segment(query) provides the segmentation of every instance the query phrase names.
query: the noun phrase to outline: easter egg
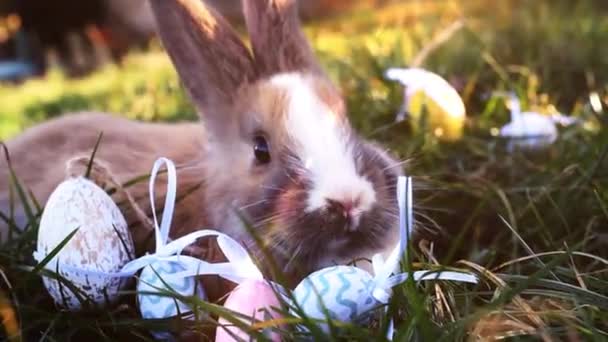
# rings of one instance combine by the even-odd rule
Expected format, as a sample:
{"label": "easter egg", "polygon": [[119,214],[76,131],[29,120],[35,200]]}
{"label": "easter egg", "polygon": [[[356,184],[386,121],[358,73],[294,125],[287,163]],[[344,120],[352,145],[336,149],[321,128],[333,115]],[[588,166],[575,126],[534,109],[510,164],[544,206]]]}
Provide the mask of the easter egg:
{"label": "easter egg", "polygon": [[[371,310],[381,305],[372,295],[374,288],[374,280],[368,272],[356,267],[339,265],[322,269],[311,274],[296,287],[293,294],[297,303],[309,318],[322,320],[327,319],[326,310],[330,319],[345,322],[354,322],[362,324],[369,323]],[[326,332],[329,332],[329,327],[323,323],[320,327]]]}
{"label": "easter egg", "polygon": [[[70,240],[44,268],[56,272],[69,281],[84,295],[100,307],[118,299],[118,293],[125,283],[125,278],[108,276],[107,274],[118,272],[134,255],[133,242],[125,220],[119,209],[110,197],[100,188],[92,182],[82,177],[68,179],[60,184],[49,197],[40,221],[37,245],[37,250],[34,254],[35,259],[40,262],[74,231],[79,229]],[[56,303],[72,310],[79,310],[82,306],[80,297],[58,280],[43,277],[44,285]]]}
{"label": "easter egg", "polygon": [[207,298],[202,287],[195,277],[177,277],[174,275],[186,269],[178,262],[166,261],[156,261],[143,269],[140,275],[137,288],[139,305],[142,317],[146,319],[159,319],[168,318],[191,312],[191,308],[185,303],[164,294],[158,295],[149,294],[152,292],[160,293],[163,291],[169,291],[177,293],[183,296],[191,296],[196,295],[202,299]]}
{"label": "easter egg", "polygon": [[[281,304],[277,296],[278,288],[271,286],[268,282],[257,280],[246,280],[238,286],[231,292],[224,305],[225,308],[251,317],[257,321],[265,321],[280,318],[280,313],[273,308],[280,309]],[[220,318],[218,327],[216,331],[216,342],[237,341],[235,336],[243,340],[250,340],[250,336],[245,332],[239,329],[223,318]],[[273,341],[281,341],[281,337],[276,333],[269,330],[266,336]]]}
{"label": "easter egg", "polygon": [[413,130],[418,130],[425,119],[425,126],[432,130],[433,134],[442,140],[451,141],[459,139],[462,135],[464,129],[465,119],[464,111],[453,112],[445,108],[426,92],[423,90],[418,90],[409,94],[407,108],[412,117],[414,123]]}
{"label": "easter egg", "polygon": [[[178,262],[160,260],[152,263],[144,268],[141,272],[137,287],[138,297],[138,301],[141,314],[144,319],[162,319],[174,317],[179,315],[183,318],[190,319],[194,318],[191,307],[182,301],[172,298],[166,291],[173,292],[183,296],[191,296],[196,295],[202,299],[206,299],[205,293],[201,285],[195,277],[182,277],[175,275],[186,269]],[[170,334],[160,331],[154,331],[153,335],[159,339],[168,339]],[[150,293],[160,293],[156,295]]]}
{"label": "easter egg", "polygon": [[411,117],[414,131],[420,130],[422,122],[436,136],[443,140],[450,141],[459,139],[463,133],[466,116],[465,106],[458,92],[442,77],[430,71],[419,68],[392,68],[387,70],[386,75],[388,79],[398,81],[406,87],[404,94],[405,110]]}
{"label": "easter egg", "polygon": [[511,111],[511,121],[500,129],[500,136],[510,138],[508,145],[508,150],[513,150],[517,148],[532,149],[545,147],[553,143],[557,138],[559,133],[557,128],[556,121],[561,117],[553,117],[535,112],[521,112],[521,105],[519,100],[515,94],[511,94],[508,105]]}

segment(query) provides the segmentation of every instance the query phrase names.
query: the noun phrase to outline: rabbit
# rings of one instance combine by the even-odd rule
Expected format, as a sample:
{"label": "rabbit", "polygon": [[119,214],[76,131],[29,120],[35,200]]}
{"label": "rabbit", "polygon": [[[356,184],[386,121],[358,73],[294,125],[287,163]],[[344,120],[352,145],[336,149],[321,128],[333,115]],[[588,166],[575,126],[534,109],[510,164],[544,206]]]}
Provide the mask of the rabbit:
{"label": "rabbit", "polygon": [[[369,258],[376,253],[388,253],[398,241],[397,177],[402,174],[401,167],[386,150],[358,135],[349,124],[346,105],[342,95],[320,66],[302,30],[295,0],[242,0],[245,22],[252,48],[247,48],[233,28],[209,5],[199,0],[150,0],[159,35],[202,122],[177,124],[142,123],[119,118],[113,114],[89,113],[63,116],[31,128],[6,143],[12,166],[17,176],[43,205],[53,190],[65,177],[65,163],[76,155],[90,155],[100,131],[104,134],[95,160],[105,165],[120,183],[148,173],[155,159],[163,155],[178,164],[178,196],[182,199],[177,205],[171,233],[174,238],[201,228],[218,229],[242,242],[258,257],[263,250],[268,250],[278,266],[296,282],[309,273],[327,266]],[[139,253],[150,247],[151,234],[140,227],[132,212],[123,205]],[[7,214],[9,209],[9,174],[7,160],[0,161],[0,210]],[[135,200],[149,213],[146,181],[127,188]],[[13,216],[22,229],[26,221],[25,209],[17,207]],[[123,203],[119,193],[114,193],[116,203]],[[259,241],[254,241],[248,229],[252,228]]]}

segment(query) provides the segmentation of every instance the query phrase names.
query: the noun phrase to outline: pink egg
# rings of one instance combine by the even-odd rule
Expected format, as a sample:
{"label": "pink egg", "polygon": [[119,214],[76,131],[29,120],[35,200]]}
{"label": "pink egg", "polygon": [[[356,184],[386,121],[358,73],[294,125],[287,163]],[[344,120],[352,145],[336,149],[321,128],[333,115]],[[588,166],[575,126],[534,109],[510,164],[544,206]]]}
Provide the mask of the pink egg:
{"label": "pink egg", "polygon": [[[273,309],[282,307],[273,288],[267,282],[256,280],[247,280],[233,290],[225,302],[224,307],[228,309],[251,317],[258,321],[266,321],[272,319],[276,319],[280,317],[280,313]],[[237,341],[233,336],[243,340],[250,340],[250,336],[245,332],[239,329],[226,320],[221,317],[216,332],[216,342]],[[280,335],[274,332],[270,332],[268,336],[272,341],[281,341]]]}

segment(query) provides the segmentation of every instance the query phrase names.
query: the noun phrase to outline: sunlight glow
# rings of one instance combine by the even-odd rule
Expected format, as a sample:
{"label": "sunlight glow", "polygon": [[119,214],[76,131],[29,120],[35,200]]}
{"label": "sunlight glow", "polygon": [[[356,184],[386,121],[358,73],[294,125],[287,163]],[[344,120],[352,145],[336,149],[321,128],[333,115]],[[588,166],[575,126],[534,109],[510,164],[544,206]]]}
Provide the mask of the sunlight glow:
{"label": "sunlight glow", "polygon": [[9,37],[8,30],[4,27],[0,26],[0,43],[4,43]]}
{"label": "sunlight glow", "polygon": [[16,14],[10,14],[6,19],[6,24],[9,30],[13,32],[14,32],[18,31],[21,27],[21,18]]}
{"label": "sunlight glow", "polygon": [[444,131],[443,128],[439,127],[437,127],[436,129],[435,127],[434,133],[436,137],[442,137],[444,135]]}

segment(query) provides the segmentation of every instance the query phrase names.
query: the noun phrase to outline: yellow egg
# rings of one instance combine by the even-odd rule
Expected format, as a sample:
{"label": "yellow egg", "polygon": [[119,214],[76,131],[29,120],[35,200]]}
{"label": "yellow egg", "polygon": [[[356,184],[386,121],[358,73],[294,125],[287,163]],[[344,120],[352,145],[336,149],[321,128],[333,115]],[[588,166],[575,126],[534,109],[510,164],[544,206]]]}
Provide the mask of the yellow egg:
{"label": "yellow egg", "polygon": [[410,117],[414,131],[419,131],[422,125],[439,138],[446,141],[453,141],[459,139],[463,134],[466,110],[463,102],[457,91],[442,77],[430,71],[418,68],[390,68],[386,73],[387,78],[401,83],[405,88],[404,98],[405,108]]}
{"label": "yellow egg", "polygon": [[[426,125],[439,139],[447,141],[452,141],[460,139],[463,133],[465,121],[465,116],[458,113],[450,112],[440,105],[423,90],[418,90],[411,95],[408,99],[408,104],[407,108],[408,112],[411,116],[414,131],[419,131],[423,120],[426,120]],[[459,104],[454,104],[455,108]],[[423,119],[423,115],[427,116]]]}

